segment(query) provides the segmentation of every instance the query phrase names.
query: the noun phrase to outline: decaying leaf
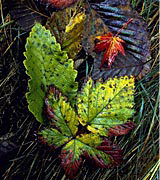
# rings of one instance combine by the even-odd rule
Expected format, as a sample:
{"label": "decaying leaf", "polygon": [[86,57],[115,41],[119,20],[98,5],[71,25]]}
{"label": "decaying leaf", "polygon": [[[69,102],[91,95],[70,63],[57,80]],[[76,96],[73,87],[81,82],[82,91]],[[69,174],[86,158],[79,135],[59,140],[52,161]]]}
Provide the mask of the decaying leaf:
{"label": "decaying leaf", "polygon": [[47,25],[46,26],[52,33],[56,38],[57,42],[58,42],[61,44],[62,48],[62,50],[65,50],[68,54],[70,58],[74,59],[77,54],[82,48],[81,44],[80,44],[82,40],[82,34],[84,30],[84,22],[86,17],[84,12],[79,10],[77,6],[77,5],[71,8],[66,8],[65,10],[53,13],[52,17],[48,19]]}
{"label": "decaying leaf", "polygon": [[48,16],[50,16],[50,15],[49,11],[46,11],[44,7],[34,0],[11,0],[9,1],[8,2],[8,8],[9,8],[13,19],[17,21],[20,26],[26,31],[30,31],[33,26],[34,26],[35,22],[38,22],[44,25],[47,20]]}
{"label": "decaying leaf", "polygon": [[82,38],[82,34],[84,30],[84,21],[86,17],[84,12],[82,12],[78,13],[73,19],[72,17],[69,23],[66,27],[66,30],[65,39],[62,45],[62,49],[68,52],[70,56],[70,57],[74,59],[75,57],[82,48],[81,44]]}
{"label": "decaying leaf", "polygon": [[[96,21],[94,20],[90,23],[86,23],[85,27],[87,27],[88,33],[88,38],[86,35],[84,41],[83,45],[87,47],[84,49],[94,57],[94,67],[92,75],[92,78],[95,80],[102,78],[106,80],[109,77],[121,76],[128,75],[128,76],[132,75],[137,76],[141,71],[148,58],[150,55],[149,51],[150,47],[148,36],[146,23],[144,21],[141,16],[139,16],[137,12],[133,10],[130,6],[129,1],[125,0],[119,1],[104,0],[103,2],[91,3],[91,7],[96,11],[97,17],[101,18],[101,20],[109,29],[105,33],[97,34],[96,35],[97,31],[95,27],[99,27],[99,29],[103,30],[104,26],[98,26]],[[125,41],[124,49],[126,56],[124,56],[119,53],[116,58],[112,65],[111,69],[107,68],[107,64],[105,62],[102,69],[100,69],[102,58],[103,60],[104,53],[100,52],[96,54],[92,54],[94,41],[90,39],[93,37],[96,39],[95,35],[99,36],[111,32],[112,34],[116,34],[126,21],[127,22],[131,17],[133,20],[128,26],[128,27],[120,32],[119,37],[120,38]]]}
{"label": "decaying leaf", "polygon": [[95,41],[96,37],[107,33],[109,32],[108,28],[104,23],[100,16],[92,9],[86,5],[85,8],[86,19],[84,23],[84,26],[85,30],[83,34],[83,38],[82,45],[86,52],[90,54],[93,52],[95,44]]}
{"label": "decaying leaf", "polygon": [[43,123],[42,109],[44,102],[44,98],[49,86],[53,84],[57,86],[63,93],[69,97],[67,98],[73,98],[76,94],[78,85],[75,80],[77,73],[73,66],[73,60],[69,59],[66,53],[62,51],[60,45],[56,41],[55,37],[52,36],[49,30],[47,30],[39,24],[37,23],[33,28],[30,34],[29,38],[27,38],[26,48],[26,52],[24,54],[26,58],[24,62],[25,68],[26,66],[27,74],[31,77],[28,83],[29,91],[26,95],[29,106],[30,111],[33,113],[37,120]]}

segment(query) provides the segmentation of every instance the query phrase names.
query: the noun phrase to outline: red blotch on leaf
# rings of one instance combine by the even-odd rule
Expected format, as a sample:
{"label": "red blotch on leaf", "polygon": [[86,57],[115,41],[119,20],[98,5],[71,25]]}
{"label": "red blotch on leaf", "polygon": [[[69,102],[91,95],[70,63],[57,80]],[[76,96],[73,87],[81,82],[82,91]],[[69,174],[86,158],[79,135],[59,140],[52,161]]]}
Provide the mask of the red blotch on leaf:
{"label": "red blotch on leaf", "polygon": [[132,122],[128,122],[121,125],[118,125],[111,128],[109,130],[108,136],[115,136],[124,135],[128,133],[128,132],[134,128],[135,128],[135,124]]}
{"label": "red blotch on leaf", "polygon": [[74,154],[70,149],[70,152],[68,152],[65,150],[64,149],[61,153],[60,157],[62,161],[61,164],[64,170],[66,175],[70,178],[73,178],[76,174],[82,161],[82,159],[80,156],[79,159],[75,160],[73,159],[74,155]]}
{"label": "red blotch on leaf", "polygon": [[109,140],[105,138],[101,144],[101,145],[96,148],[101,151],[102,151],[108,155],[109,155],[109,161],[106,163],[100,155],[101,154],[97,154],[94,156],[89,155],[87,151],[84,152],[84,154],[85,158],[89,160],[91,162],[98,167],[103,168],[109,168],[119,165],[123,158],[122,154],[122,150],[114,144],[112,144]]}
{"label": "red blotch on leaf", "polygon": [[105,138],[101,144],[101,145],[97,147],[98,150],[102,150],[103,151],[107,154],[110,155],[111,163],[107,165],[108,168],[116,166],[118,166],[121,162],[123,158],[122,154],[122,150],[116,145],[111,142],[111,141],[106,138]]}

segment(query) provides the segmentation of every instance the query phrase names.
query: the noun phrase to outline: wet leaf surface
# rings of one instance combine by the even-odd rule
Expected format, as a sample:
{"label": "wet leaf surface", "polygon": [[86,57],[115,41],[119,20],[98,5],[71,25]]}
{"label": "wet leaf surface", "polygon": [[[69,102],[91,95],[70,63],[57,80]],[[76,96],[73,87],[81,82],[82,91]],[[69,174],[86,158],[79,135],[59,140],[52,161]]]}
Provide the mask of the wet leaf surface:
{"label": "wet leaf surface", "polygon": [[34,26],[35,22],[38,22],[44,25],[47,19],[50,14],[49,12],[45,10],[45,7],[41,5],[37,2],[33,0],[11,0],[8,2],[8,6],[9,8],[13,19],[17,21],[20,26],[21,26],[23,30],[28,31],[30,31],[33,26]]}
{"label": "wet leaf surface", "polygon": [[[98,3],[92,3],[91,6],[96,12],[99,15],[94,15],[102,18],[102,20],[108,28],[108,31],[116,34],[121,27],[131,18],[134,20],[129,24],[127,28],[121,31],[119,35],[120,38],[125,41],[124,48],[126,56],[123,56],[120,54],[116,57],[111,69],[107,68],[107,62],[103,67],[101,71],[100,67],[103,56],[104,52],[100,53],[94,54],[93,55],[92,50],[87,52],[91,53],[95,59],[94,62],[94,68],[92,76],[94,80],[101,78],[106,79],[109,77],[131,75],[137,76],[141,71],[148,58],[150,55],[149,51],[150,47],[146,24],[142,18],[136,11],[132,10],[130,6],[128,1],[113,1],[106,1]],[[89,39],[93,36],[93,27],[88,39],[89,44],[94,44]],[[97,22],[95,21],[92,26],[97,26]],[[102,30],[104,26],[99,28]],[[105,33],[100,34],[102,35]],[[91,25],[88,26],[91,27]],[[98,32],[96,31],[94,33]]]}
{"label": "wet leaf surface", "polygon": [[65,50],[70,58],[74,59],[78,53],[79,53],[82,48],[81,43],[82,38],[82,34],[84,30],[84,21],[86,17],[83,11],[81,10],[81,12],[77,6],[72,6],[74,7],[64,9],[63,11],[54,12],[52,15],[52,17],[48,19],[46,26],[52,33],[56,38],[57,42],[58,42],[61,44],[62,48],[62,50]]}

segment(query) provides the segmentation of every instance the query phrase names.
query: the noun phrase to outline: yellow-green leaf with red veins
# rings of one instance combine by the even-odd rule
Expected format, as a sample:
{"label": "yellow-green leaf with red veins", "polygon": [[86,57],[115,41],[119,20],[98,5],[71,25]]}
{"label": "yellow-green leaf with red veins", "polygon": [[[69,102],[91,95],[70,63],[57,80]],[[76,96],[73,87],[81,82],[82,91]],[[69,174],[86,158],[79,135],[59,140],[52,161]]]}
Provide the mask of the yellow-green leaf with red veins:
{"label": "yellow-green leaf with red veins", "polygon": [[130,77],[125,76],[118,79],[117,78],[111,79],[103,83],[99,81],[94,86],[93,84],[93,80],[91,79],[88,80],[82,91],[83,92],[78,95],[78,113],[81,118],[80,117],[80,122],[83,126],[87,126],[88,130],[94,133],[97,133],[103,136],[107,136],[108,132],[109,129],[115,126],[123,124],[127,122],[129,118],[131,118],[134,112],[133,108],[134,104],[134,77]]}

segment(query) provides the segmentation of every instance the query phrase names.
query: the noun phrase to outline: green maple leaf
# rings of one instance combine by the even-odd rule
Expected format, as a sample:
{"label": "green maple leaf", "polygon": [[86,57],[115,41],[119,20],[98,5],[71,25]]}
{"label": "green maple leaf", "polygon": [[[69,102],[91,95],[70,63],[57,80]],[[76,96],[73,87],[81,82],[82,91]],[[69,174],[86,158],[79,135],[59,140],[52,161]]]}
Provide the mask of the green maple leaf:
{"label": "green maple leaf", "polygon": [[28,82],[29,91],[26,95],[29,106],[29,109],[34,115],[39,122],[43,123],[44,121],[42,114],[43,107],[45,94],[46,94],[49,86],[53,84],[57,86],[61,91],[71,99],[76,95],[78,84],[74,81],[77,75],[77,71],[73,67],[73,60],[68,58],[66,51],[62,51],[59,43],[57,43],[55,37],[51,35],[50,31],[45,29],[46,28],[37,23],[32,29],[30,35],[27,39],[26,47],[26,51],[24,54],[26,58],[24,62],[26,69],[26,73],[29,75],[30,79]]}

